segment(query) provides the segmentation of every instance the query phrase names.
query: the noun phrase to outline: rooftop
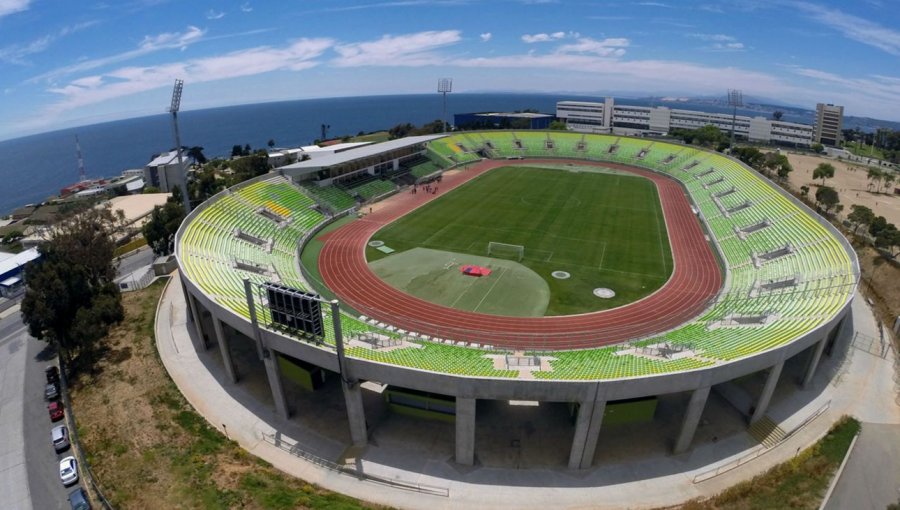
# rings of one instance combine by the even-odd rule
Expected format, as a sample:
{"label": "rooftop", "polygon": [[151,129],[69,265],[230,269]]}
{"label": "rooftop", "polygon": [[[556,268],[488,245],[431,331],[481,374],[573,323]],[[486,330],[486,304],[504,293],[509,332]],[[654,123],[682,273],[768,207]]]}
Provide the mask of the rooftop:
{"label": "rooftop", "polygon": [[0,276],[4,275],[23,265],[40,257],[39,251],[35,248],[31,248],[13,256],[0,260]]}
{"label": "rooftop", "polygon": [[[304,161],[299,162],[280,168],[286,171],[301,169],[329,167],[355,160],[374,156],[389,151],[399,149],[426,142],[446,136],[440,133],[439,135],[429,135],[415,136],[374,144],[368,144]],[[327,148],[332,150],[334,146]]]}

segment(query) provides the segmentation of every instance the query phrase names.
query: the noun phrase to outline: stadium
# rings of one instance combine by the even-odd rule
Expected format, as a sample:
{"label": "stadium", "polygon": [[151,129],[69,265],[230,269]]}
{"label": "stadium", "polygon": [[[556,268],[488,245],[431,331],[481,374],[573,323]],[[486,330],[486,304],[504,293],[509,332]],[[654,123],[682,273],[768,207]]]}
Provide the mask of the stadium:
{"label": "stadium", "polygon": [[647,139],[552,131],[484,131],[404,138],[299,162],[225,190],[190,212],[176,236],[176,255],[191,322],[198,328],[194,348],[204,351],[212,340],[218,345],[229,381],[238,381],[232,351],[249,346],[263,366],[277,414],[287,419],[292,411],[284,388],[289,385],[314,393],[326,380],[339,381],[352,445],[365,447],[372,433],[361,385],[375,383],[389,409],[421,420],[453,423],[454,462],[466,466],[476,463],[476,412],[479,401],[559,403],[571,428],[567,467],[581,470],[594,464],[601,429],[610,424],[654,422],[659,397],[687,394],[671,444],[674,453],[689,451],[712,389],[726,395],[734,382],[759,373],[764,383],[743,410],[751,426],[762,421],[786,363],[802,365],[801,386],[808,383],[842,327],[858,284],[859,266],[850,244],[832,225],[775,184],[732,158],[700,148]]}

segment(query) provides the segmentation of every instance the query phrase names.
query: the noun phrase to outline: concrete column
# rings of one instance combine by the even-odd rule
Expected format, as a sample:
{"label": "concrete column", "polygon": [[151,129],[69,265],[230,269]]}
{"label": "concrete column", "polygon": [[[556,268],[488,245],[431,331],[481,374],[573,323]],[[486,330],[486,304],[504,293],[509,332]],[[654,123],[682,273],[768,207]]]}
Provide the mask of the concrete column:
{"label": "concrete column", "polygon": [[283,385],[281,371],[277,361],[277,352],[269,349],[264,349],[263,359],[266,370],[268,380],[278,415],[287,420],[290,416],[290,412],[288,407]]}
{"label": "concrete column", "polygon": [[363,447],[367,445],[368,435],[361,388],[357,381],[351,384],[343,383],[342,386],[347,412],[352,443],[354,446]]}
{"label": "concrete column", "polygon": [[456,435],[455,461],[460,464],[470,466],[474,465],[475,422],[476,424],[476,399],[472,398],[456,397],[456,415],[455,417]]}
{"label": "concrete column", "polygon": [[711,387],[708,385],[695,389],[692,394],[682,424],[681,429],[675,444],[674,453],[679,454],[685,452],[690,446],[694,436],[705,406]]}
{"label": "concrete column", "polygon": [[231,355],[229,341],[224,331],[224,325],[217,317],[213,316],[212,319],[216,338],[222,358],[228,380],[233,384],[237,382],[238,380],[236,369]]}
{"label": "concrete column", "polygon": [[606,406],[605,391],[598,391],[595,386],[593,398],[587,399],[581,402],[576,421],[576,428],[570,453],[569,464],[569,469],[586,469],[591,467],[593,460]]}
{"label": "concrete column", "polygon": [[186,299],[188,304],[189,314],[194,327],[194,331],[195,335],[192,336],[192,343],[198,353],[206,350],[206,346],[204,338],[204,333],[202,323],[202,318],[197,309],[195,298],[185,290]]}
{"label": "concrete column", "polygon": [[779,379],[784,363],[783,359],[770,368],[765,385],[755,407],[754,411],[750,419],[750,425],[763,418],[767,410],[772,395]]}
{"label": "concrete column", "polygon": [[813,351],[808,363],[804,377],[801,383],[801,388],[806,388],[813,379],[822,355],[827,344],[829,336],[827,335],[821,340],[820,340]]}

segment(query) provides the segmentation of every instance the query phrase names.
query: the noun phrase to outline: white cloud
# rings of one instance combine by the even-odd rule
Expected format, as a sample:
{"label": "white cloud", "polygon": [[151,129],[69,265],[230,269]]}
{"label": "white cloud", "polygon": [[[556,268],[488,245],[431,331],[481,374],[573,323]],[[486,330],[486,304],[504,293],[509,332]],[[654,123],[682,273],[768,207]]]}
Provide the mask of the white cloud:
{"label": "white cloud", "polygon": [[211,20],[217,20],[222,18],[226,15],[224,11],[217,11],[210,9],[206,14],[206,19]]}
{"label": "white cloud", "polygon": [[207,31],[194,26],[188,26],[184,32],[173,32],[163,33],[152,36],[146,36],[141,40],[136,49],[105,57],[87,60],[68,66],[52,70],[28,80],[29,83],[51,80],[70,74],[83,72],[126,61],[151,53],[168,49],[179,49],[183,50],[190,45],[202,40]]}
{"label": "white cloud", "polygon": [[630,42],[627,38],[609,38],[598,41],[590,38],[581,38],[575,43],[567,44],[560,46],[557,50],[558,53],[587,53],[597,55],[603,57],[622,57],[625,53],[625,48],[629,46]]}
{"label": "white cloud", "polygon": [[249,2],[244,2],[246,3],[241,4],[240,9],[243,12],[248,13],[253,11],[253,7],[251,6]]}
{"label": "white cloud", "polygon": [[487,32],[480,34],[480,38],[482,42],[487,42],[491,40],[492,38],[492,33],[488,32]]}
{"label": "white cloud", "polygon": [[0,0],[0,17],[23,11],[28,9],[31,2],[31,0]]}
{"label": "white cloud", "polygon": [[431,65],[439,63],[442,59],[433,50],[453,44],[462,40],[459,30],[449,30],[445,31],[430,31],[400,35],[386,35],[375,41],[337,45],[334,49],[340,55],[331,62],[336,66],[341,67],[372,66],[410,66]]}
{"label": "white cloud", "polygon": [[739,42],[736,37],[724,34],[691,33],[685,35],[688,37],[712,43],[701,48],[709,51],[726,52],[743,51],[747,48],[743,43]]}
{"label": "white cloud", "polygon": [[18,65],[31,65],[27,57],[45,51],[54,42],[58,39],[85,29],[96,24],[96,21],[89,21],[63,27],[58,31],[54,33],[45,35],[26,44],[15,44],[0,49],[0,61]]}
{"label": "white cloud", "polygon": [[729,42],[736,41],[735,37],[723,34],[716,34],[694,33],[689,34],[685,34],[689,37],[699,39],[705,41],[725,42]]}
{"label": "white cloud", "polygon": [[868,45],[872,46],[892,55],[900,56],[900,31],[880,25],[871,21],[833,9],[806,2],[797,2],[795,5],[816,21],[840,32],[847,38]]}
{"label": "white cloud", "polygon": [[199,83],[259,74],[274,71],[297,71],[319,65],[316,59],[335,44],[331,39],[320,38],[316,39],[300,39],[284,47],[277,48],[262,46],[216,56],[142,67],[135,66],[120,68],[107,73],[76,79],[63,86],[50,88],[49,92],[59,95],[62,99],[48,108],[45,114],[52,117],[66,111],[168,86],[177,78],[182,78],[187,83]]}
{"label": "white cloud", "polygon": [[522,41],[529,44],[543,42],[548,42],[563,39],[569,37],[578,37],[579,33],[571,32],[567,33],[563,31],[556,31],[558,32],[548,33],[525,34],[520,37]]}

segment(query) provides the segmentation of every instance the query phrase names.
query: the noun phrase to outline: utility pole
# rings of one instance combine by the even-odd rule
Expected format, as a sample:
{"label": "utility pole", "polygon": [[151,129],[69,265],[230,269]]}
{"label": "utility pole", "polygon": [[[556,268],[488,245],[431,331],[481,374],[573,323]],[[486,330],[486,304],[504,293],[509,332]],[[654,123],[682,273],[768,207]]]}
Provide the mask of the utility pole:
{"label": "utility pole", "polygon": [[191,209],[190,200],[187,183],[187,172],[184,166],[177,116],[180,106],[183,87],[183,80],[176,79],[173,91],[171,103],[169,111],[172,115],[174,135],[175,139],[178,163],[181,174],[181,188],[184,206],[186,215],[191,213]]}
{"label": "utility pole", "polygon": [[730,140],[729,151],[733,150],[735,141],[736,119],[736,109],[743,106],[742,97],[742,91],[737,89],[729,89],[727,93],[728,103],[733,109],[733,114]]}

